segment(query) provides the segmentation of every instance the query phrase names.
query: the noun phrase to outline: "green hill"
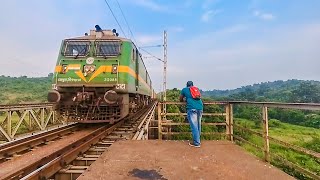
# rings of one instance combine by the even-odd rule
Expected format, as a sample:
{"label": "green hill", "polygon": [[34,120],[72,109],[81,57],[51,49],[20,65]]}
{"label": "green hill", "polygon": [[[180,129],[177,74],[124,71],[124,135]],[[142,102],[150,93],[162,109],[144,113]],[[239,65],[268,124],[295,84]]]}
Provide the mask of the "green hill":
{"label": "green hill", "polygon": [[12,77],[0,76],[0,104],[7,104],[28,103],[45,102],[47,98],[47,95],[48,91],[51,87],[51,82],[52,76],[51,74],[47,77],[35,77],[29,78],[25,76],[19,77]]}
{"label": "green hill", "polygon": [[236,100],[259,101],[264,101],[287,102],[307,102],[320,103],[320,81],[290,80],[284,81],[278,80],[280,81],[269,82],[265,82],[257,84],[252,85],[244,86],[240,88],[229,90],[219,90],[203,91],[203,96],[209,97],[214,99],[225,100]]}

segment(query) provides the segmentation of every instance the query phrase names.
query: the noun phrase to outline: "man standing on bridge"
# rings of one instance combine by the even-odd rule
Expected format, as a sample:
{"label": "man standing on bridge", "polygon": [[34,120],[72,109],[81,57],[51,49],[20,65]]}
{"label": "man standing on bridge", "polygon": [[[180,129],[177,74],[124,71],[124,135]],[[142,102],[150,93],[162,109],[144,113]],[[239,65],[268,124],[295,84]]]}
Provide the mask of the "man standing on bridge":
{"label": "man standing on bridge", "polygon": [[188,81],[187,83],[187,87],[183,88],[180,95],[180,101],[183,102],[185,97],[186,104],[187,116],[188,121],[189,121],[192,133],[193,141],[194,142],[189,142],[189,145],[195,147],[200,147],[201,121],[203,109],[203,104],[201,99],[199,90],[197,87],[193,86],[193,82],[192,81]]}

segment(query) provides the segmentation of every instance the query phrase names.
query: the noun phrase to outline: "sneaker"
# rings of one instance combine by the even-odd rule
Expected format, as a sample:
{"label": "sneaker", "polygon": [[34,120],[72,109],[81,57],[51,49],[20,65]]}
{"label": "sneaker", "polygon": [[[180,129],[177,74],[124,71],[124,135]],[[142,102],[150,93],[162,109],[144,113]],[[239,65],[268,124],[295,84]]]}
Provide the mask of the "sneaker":
{"label": "sneaker", "polygon": [[189,146],[200,148],[200,145],[196,145],[192,142],[189,142]]}

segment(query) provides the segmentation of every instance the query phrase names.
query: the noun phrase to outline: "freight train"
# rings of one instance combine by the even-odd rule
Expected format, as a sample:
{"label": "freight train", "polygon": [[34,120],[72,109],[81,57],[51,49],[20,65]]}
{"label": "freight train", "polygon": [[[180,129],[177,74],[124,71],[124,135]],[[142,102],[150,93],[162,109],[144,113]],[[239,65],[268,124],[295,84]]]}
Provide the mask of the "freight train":
{"label": "freight train", "polygon": [[119,37],[115,29],[111,30],[102,30],[97,24],[94,30],[90,30],[90,33],[80,37],[64,39],[61,44],[61,46],[53,77],[52,88],[48,94],[48,101],[56,104],[56,109],[61,116],[67,117],[68,120],[85,123],[97,123],[104,122],[113,123],[122,119],[131,113],[133,113],[147,105],[156,97],[149,74],[136,45],[129,39]]}

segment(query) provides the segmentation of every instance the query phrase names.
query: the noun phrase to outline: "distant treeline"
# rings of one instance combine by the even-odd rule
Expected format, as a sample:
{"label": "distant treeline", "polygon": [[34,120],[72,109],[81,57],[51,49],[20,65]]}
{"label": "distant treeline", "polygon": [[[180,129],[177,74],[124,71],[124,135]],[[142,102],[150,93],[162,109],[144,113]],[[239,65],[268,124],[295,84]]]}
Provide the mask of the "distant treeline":
{"label": "distant treeline", "polygon": [[203,95],[210,98],[221,100],[236,100],[259,101],[264,101],[287,102],[295,102],[316,103],[320,103],[320,81],[291,80],[283,81],[281,80],[271,82],[267,82],[246,86],[239,88],[231,90],[221,90],[203,91]]}
{"label": "distant treeline", "polygon": [[47,95],[48,91],[51,87],[52,74],[49,74],[48,77],[32,77],[30,78],[26,76],[16,77],[4,76],[0,76],[0,104],[7,104],[26,103],[45,102],[47,98]]}
{"label": "distant treeline", "polygon": [[[231,100],[254,101],[294,102],[315,103],[320,103],[320,81],[291,80],[285,81],[280,81],[269,82],[251,85],[231,90],[221,90],[203,91],[202,94],[205,100]],[[0,76],[0,104],[32,103],[37,102],[46,102],[48,89],[51,89],[52,72],[46,77],[31,77],[24,76],[18,77]],[[278,119],[284,122],[313,127],[320,128],[320,117],[319,112],[293,110],[271,109],[268,117]],[[259,115],[260,110],[251,106],[243,106],[240,108],[235,107],[235,117],[252,118]],[[167,91],[167,100],[178,101],[180,90],[175,88]]]}

